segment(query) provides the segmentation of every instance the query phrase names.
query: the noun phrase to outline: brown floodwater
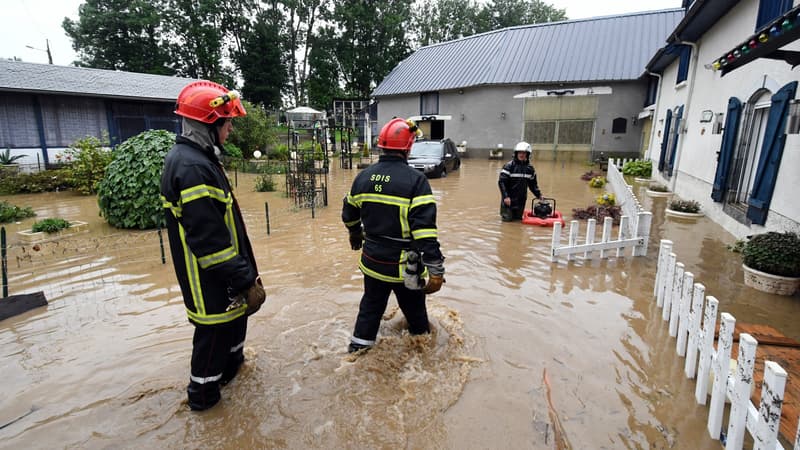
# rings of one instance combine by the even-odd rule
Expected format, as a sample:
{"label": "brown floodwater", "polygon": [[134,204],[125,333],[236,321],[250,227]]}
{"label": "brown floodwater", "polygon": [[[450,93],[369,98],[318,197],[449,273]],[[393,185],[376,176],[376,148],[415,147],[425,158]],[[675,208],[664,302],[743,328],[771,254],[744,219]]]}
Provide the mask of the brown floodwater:
{"label": "brown floodwater", "polygon": [[[246,365],[235,381],[223,389],[223,401],[208,413],[190,413],[185,401],[193,327],[187,322],[170,259],[162,264],[158,232],[114,230],[99,217],[96,199],[67,192],[5,197],[13,204],[33,207],[39,218],[55,216],[89,222],[88,231],[35,247],[18,241],[16,231],[29,228],[34,219],[6,226],[10,244],[8,259],[10,294],[43,290],[51,304],[0,323],[0,448],[555,448],[554,420],[563,428],[563,441],[573,448],[719,448],[705,430],[708,407],[694,404],[694,381],[683,376],[683,363],[652,296],[659,239],[672,239],[678,258],[738,321],[771,324],[788,336],[800,340],[799,299],[766,295],[743,286],[739,256],[725,249],[736,239],[706,218],[691,222],[664,219],[666,200],[644,197],[643,186],[634,186],[644,206],[654,214],[648,257],[550,263],[551,229],[499,221],[497,176],[503,162],[467,158],[458,172],[430,181],[439,206],[440,241],[446,258],[447,284],[428,300],[433,334],[411,338],[392,298],[375,348],[356,359],[345,352],[361,296],[362,278],[340,219],[341,199],[357,171],[339,169],[336,160],[328,177],[329,206],[315,210],[299,209],[281,193],[256,193],[253,175],[239,175],[237,192],[268,294],[266,305],[251,318],[245,347]],[[568,218],[573,208],[589,206],[597,192],[579,178],[590,167],[576,163],[544,162],[536,164],[542,190]],[[270,232],[268,236],[264,202],[269,202]]]}

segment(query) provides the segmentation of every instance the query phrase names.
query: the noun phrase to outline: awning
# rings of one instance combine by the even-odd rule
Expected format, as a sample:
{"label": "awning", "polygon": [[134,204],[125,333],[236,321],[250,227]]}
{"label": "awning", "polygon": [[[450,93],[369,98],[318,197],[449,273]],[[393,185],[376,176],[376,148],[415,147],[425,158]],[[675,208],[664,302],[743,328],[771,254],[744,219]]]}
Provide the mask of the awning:
{"label": "awning", "polygon": [[637,119],[641,120],[652,116],[653,116],[654,109],[644,109],[638,114]]}
{"label": "awning", "polygon": [[537,90],[529,91],[515,95],[513,98],[520,99],[542,97],[580,96],[595,95],[605,95],[612,94],[612,88],[607,86],[598,86],[600,87],[576,88],[568,88],[544,90],[541,89]]}
{"label": "awning", "polygon": [[750,37],[705,66],[715,71],[719,70],[722,76],[759,58],[782,60],[794,67],[800,64],[800,52],[796,51],[780,50],[780,48],[800,38],[800,4],[758,30]]}
{"label": "awning", "polygon": [[414,116],[407,118],[416,122],[430,121],[439,120],[451,120],[453,116],[449,115],[437,115],[431,114],[433,115],[428,115]]}

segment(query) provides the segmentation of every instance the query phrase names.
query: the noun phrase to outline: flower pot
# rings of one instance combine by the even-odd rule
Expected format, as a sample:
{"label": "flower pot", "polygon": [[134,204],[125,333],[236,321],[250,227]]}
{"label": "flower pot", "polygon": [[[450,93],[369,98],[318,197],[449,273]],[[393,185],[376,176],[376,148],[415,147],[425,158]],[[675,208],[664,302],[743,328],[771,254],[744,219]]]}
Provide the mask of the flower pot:
{"label": "flower pot", "polygon": [[648,183],[652,181],[651,178],[635,177],[634,176],[634,181],[638,183]]}
{"label": "flower pot", "polygon": [[667,208],[665,211],[665,215],[667,216],[684,219],[694,219],[699,218],[704,216],[704,213],[700,212],[695,213],[685,212],[678,211]]}
{"label": "flower pot", "polygon": [[70,221],[70,226],[67,228],[54,233],[38,232],[34,232],[30,229],[16,232],[20,241],[24,243],[33,243],[51,240],[67,235],[89,230],[87,222],[77,221]]}
{"label": "flower pot", "polygon": [[744,276],[745,285],[763,292],[780,295],[784,295],[788,296],[792,295],[800,289],[800,277],[795,278],[779,276],[770,274],[753,269],[743,264]]}
{"label": "flower pot", "polygon": [[673,194],[672,192],[668,192],[654,191],[647,189],[646,194],[651,197],[660,198],[668,198],[672,196]]}

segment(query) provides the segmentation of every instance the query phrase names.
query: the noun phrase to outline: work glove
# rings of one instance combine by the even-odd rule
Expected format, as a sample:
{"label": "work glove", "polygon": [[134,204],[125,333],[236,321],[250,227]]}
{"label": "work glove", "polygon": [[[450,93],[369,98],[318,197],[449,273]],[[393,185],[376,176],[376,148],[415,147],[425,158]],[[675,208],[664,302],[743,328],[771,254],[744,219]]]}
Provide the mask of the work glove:
{"label": "work glove", "polygon": [[445,281],[443,275],[437,275],[431,274],[429,277],[427,282],[423,289],[426,294],[432,294],[439,291],[441,289],[442,285]]}
{"label": "work glove", "polygon": [[260,278],[258,276],[252,286],[242,293],[242,295],[247,305],[246,313],[249,315],[253,314],[259,310],[267,297]]}
{"label": "work glove", "polygon": [[351,231],[349,235],[349,239],[351,247],[351,249],[356,251],[361,249],[363,244],[364,238],[364,234],[362,230],[355,231]]}

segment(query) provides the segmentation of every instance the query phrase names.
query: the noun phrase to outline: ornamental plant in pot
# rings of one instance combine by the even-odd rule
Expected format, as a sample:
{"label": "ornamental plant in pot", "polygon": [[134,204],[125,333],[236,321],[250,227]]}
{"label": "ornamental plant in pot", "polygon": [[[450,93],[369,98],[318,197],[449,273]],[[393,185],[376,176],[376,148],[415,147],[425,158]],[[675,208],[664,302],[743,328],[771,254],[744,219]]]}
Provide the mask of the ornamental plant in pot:
{"label": "ornamental plant in pot", "polygon": [[751,236],[742,248],[744,276],[746,285],[765,292],[783,295],[792,295],[800,289],[800,237],[797,233],[789,232],[769,232]]}

